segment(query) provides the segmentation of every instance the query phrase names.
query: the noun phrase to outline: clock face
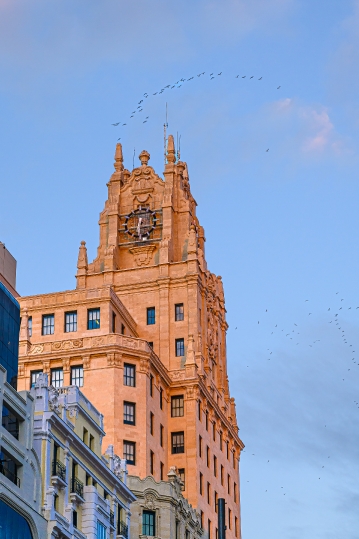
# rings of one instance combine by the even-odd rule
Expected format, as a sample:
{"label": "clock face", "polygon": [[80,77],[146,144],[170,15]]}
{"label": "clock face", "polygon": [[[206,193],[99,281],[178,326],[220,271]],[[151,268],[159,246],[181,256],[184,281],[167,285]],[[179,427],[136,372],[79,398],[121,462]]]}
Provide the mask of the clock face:
{"label": "clock face", "polygon": [[131,237],[138,241],[144,241],[148,240],[152,232],[156,227],[158,218],[155,211],[151,211],[150,208],[143,208],[140,206],[135,210],[134,210],[128,215],[125,218],[124,226],[125,234]]}

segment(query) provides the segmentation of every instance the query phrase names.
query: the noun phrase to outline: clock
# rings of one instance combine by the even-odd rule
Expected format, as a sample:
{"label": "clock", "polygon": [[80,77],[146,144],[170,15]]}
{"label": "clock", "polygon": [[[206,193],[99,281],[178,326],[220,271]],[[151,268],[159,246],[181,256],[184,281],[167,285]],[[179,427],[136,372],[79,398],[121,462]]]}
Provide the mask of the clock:
{"label": "clock", "polygon": [[128,236],[132,237],[136,241],[147,241],[150,237],[151,233],[156,229],[158,219],[155,211],[151,211],[149,207],[143,207],[139,206],[138,208],[134,210],[129,214],[125,216],[124,227],[124,233]]}

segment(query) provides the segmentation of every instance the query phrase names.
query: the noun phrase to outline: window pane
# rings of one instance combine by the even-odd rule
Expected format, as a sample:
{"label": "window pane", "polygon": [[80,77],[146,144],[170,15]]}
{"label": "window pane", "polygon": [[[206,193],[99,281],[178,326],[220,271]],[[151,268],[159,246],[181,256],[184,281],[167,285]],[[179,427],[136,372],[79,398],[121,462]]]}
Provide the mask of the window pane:
{"label": "window pane", "polygon": [[185,470],[184,468],[180,468],[179,470],[178,468],[178,474],[183,484],[181,486],[181,491],[184,491],[185,489]]}
{"label": "window pane", "polygon": [[153,511],[144,510],[143,512],[142,523],[142,534],[144,535],[151,536],[155,536],[155,512]]}
{"label": "window pane", "polygon": [[180,321],[184,320],[184,307],[182,303],[180,304],[176,304],[175,307],[175,321]]}
{"label": "window pane", "polygon": [[42,333],[43,335],[47,335],[54,334],[54,315],[52,314],[50,315],[43,315],[42,322]]}
{"label": "window pane", "polygon": [[89,330],[93,329],[97,329],[100,328],[100,310],[101,309],[98,308],[94,309],[89,309],[88,312],[88,328]]}
{"label": "window pane", "polygon": [[106,539],[106,527],[99,521],[97,521],[97,539]]}
{"label": "window pane", "polygon": [[172,433],[172,454],[184,453],[184,432],[178,432],[176,433]]}
{"label": "window pane", "polygon": [[184,399],[183,395],[179,395],[181,396],[175,396],[171,398],[171,416],[174,417],[180,417],[184,416]]}
{"label": "window pane", "polygon": [[51,372],[51,383],[54,387],[58,388],[63,386],[63,369],[52,369]]}
{"label": "window pane", "polygon": [[124,385],[128,386],[135,387],[135,365],[125,364],[124,365]]}
{"label": "window pane", "polygon": [[28,334],[30,338],[32,335],[32,317],[29,317],[28,320]]}
{"label": "window pane", "polygon": [[83,366],[79,366],[75,367],[71,367],[71,385],[75,385],[79,387],[82,387],[84,383],[84,375]]}
{"label": "window pane", "polygon": [[43,372],[42,370],[39,370],[35,371],[31,371],[31,378],[30,389],[33,388],[36,382],[39,375],[39,374]]}
{"label": "window pane", "polygon": [[127,424],[135,425],[135,403],[125,402],[124,403],[124,423]]}
{"label": "window pane", "polygon": [[135,465],[135,442],[126,441],[124,440],[123,444],[124,449],[123,454],[124,452],[124,457],[126,460],[128,465],[129,464]]}
{"label": "window pane", "polygon": [[177,357],[182,356],[184,356],[184,339],[182,338],[180,339],[176,339],[175,344],[175,353]]}
{"label": "window pane", "polygon": [[77,331],[77,312],[76,311],[72,312],[65,313],[65,332],[73,332]]}
{"label": "window pane", "polygon": [[147,325],[151,325],[155,324],[155,307],[149,307],[151,308],[147,308]]}

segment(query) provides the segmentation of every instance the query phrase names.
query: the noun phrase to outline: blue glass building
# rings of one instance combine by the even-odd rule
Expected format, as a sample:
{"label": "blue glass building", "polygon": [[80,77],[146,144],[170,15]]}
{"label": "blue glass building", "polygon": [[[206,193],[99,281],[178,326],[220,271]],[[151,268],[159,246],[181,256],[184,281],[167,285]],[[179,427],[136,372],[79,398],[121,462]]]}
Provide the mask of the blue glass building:
{"label": "blue glass building", "polygon": [[18,372],[18,350],[19,342],[20,320],[20,306],[18,302],[0,281],[0,363],[7,371],[7,381],[16,389],[17,376]]}

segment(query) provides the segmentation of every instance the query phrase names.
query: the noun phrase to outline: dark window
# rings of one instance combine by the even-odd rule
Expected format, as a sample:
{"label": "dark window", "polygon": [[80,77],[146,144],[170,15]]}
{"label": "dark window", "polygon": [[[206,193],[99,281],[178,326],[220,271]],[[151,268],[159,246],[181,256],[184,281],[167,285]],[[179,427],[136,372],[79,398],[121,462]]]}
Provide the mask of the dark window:
{"label": "dark window", "polygon": [[214,501],[215,511],[217,514],[218,510],[218,495],[216,491],[214,493]]}
{"label": "dark window", "polygon": [[145,510],[143,511],[142,520],[142,535],[149,536],[155,536],[155,512],[153,511]]}
{"label": "dark window", "polygon": [[210,504],[210,488],[211,490],[210,484],[211,483],[207,482],[207,503]]}
{"label": "dark window", "polygon": [[175,539],[180,539],[180,522],[177,520],[176,519],[175,526]]}
{"label": "dark window", "polygon": [[184,339],[182,338],[175,340],[175,355],[178,357],[184,356]]}
{"label": "dark window", "polygon": [[229,461],[229,441],[226,441],[226,456]]}
{"label": "dark window", "polygon": [[208,446],[206,448],[206,462],[208,469],[210,466],[210,450]]}
{"label": "dark window", "polygon": [[147,325],[154,325],[155,323],[155,307],[149,307],[151,308],[147,308]]}
{"label": "dark window", "polygon": [[72,367],[71,368],[71,385],[74,385],[78,387],[83,387],[84,383],[84,373],[83,366],[74,366]]}
{"label": "dark window", "polygon": [[182,431],[183,432],[178,432],[172,433],[172,454],[184,453],[184,432]]}
{"label": "dark window", "polygon": [[234,494],[234,502],[237,502],[237,485],[234,481],[233,496]]}
{"label": "dark window", "polygon": [[90,475],[86,473],[86,486],[92,485],[91,484],[91,477]]}
{"label": "dark window", "polygon": [[204,514],[202,510],[201,509],[200,516],[201,527],[203,530],[204,524]]}
{"label": "dark window", "polygon": [[150,375],[150,396],[153,397],[153,382],[154,378],[153,375]]}
{"label": "dark window", "polygon": [[123,450],[124,458],[126,459],[127,463],[128,464],[135,465],[136,459],[135,451],[136,447],[136,446],[135,442],[127,441],[123,440]]}
{"label": "dark window", "polygon": [[199,434],[199,457],[202,457],[202,438]]}
{"label": "dark window", "polygon": [[190,539],[190,531],[186,529],[185,534],[185,539]]}
{"label": "dark window", "polygon": [[209,421],[208,417],[208,413],[206,410],[205,419],[206,429],[208,432],[208,425]]}
{"label": "dark window", "polygon": [[89,309],[88,312],[88,330],[96,329],[100,328],[100,308],[96,308],[94,309]]}
{"label": "dark window", "polygon": [[59,509],[59,498],[58,494],[55,494],[54,497],[54,507],[55,511],[58,511]]}
{"label": "dark window", "polygon": [[213,468],[214,476],[217,477],[217,458],[215,455],[213,458]]}
{"label": "dark window", "polygon": [[202,415],[201,413],[202,409],[201,405],[201,401],[199,399],[198,404],[198,418],[200,422],[201,420],[201,415]]}
{"label": "dark window", "polygon": [[32,317],[29,317],[28,320],[28,336],[31,337],[32,335]]}
{"label": "dark window", "polygon": [[43,315],[42,318],[42,335],[47,335],[54,334],[54,314],[49,314],[51,315]]}
{"label": "dark window", "polygon": [[224,483],[224,468],[222,464],[221,466],[221,484],[223,487]]}
{"label": "dark window", "polygon": [[89,441],[89,447],[93,452],[94,450],[94,436],[90,434]]}
{"label": "dark window", "polygon": [[183,468],[179,468],[178,470],[178,474],[182,483],[181,487],[181,491],[184,491],[185,489],[185,469]]}
{"label": "dark window", "polygon": [[19,439],[19,420],[17,416],[11,411],[11,409],[6,406],[4,402],[3,401],[2,418],[2,425],[14,438]]}
{"label": "dark window", "polygon": [[208,519],[208,539],[212,539],[211,534],[211,520]]}
{"label": "dark window", "polygon": [[127,402],[125,400],[124,405],[124,424],[135,425],[135,417],[136,405],[135,403]]}
{"label": "dark window", "polygon": [[230,494],[230,476],[228,473],[227,478],[227,486],[228,494]]}
{"label": "dark window", "polygon": [[212,427],[213,431],[213,439],[215,442],[216,436],[216,423],[213,421]]}
{"label": "dark window", "polygon": [[160,389],[159,395],[160,399],[160,409],[164,408],[163,407],[163,390],[161,387]]}
{"label": "dark window", "polygon": [[236,459],[234,450],[232,454],[233,456],[233,467],[235,470],[236,466]]}
{"label": "dark window", "polygon": [[235,537],[238,537],[238,520],[236,516],[235,517]]}
{"label": "dark window", "polygon": [[31,371],[30,380],[30,389],[34,387],[36,382],[39,375],[39,374],[43,372],[42,370],[38,370],[34,371]]}
{"label": "dark window", "polygon": [[20,480],[18,477],[18,466],[13,457],[2,449],[0,452],[0,473],[6,477],[12,482],[20,488]]}
{"label": "dark window", "polygon": [[180,417],[184,416],[184,396],[182,395],[177,395],[179,396],[175,396],[171,397],[171,417]]}
{"label": "dark window", "polygon": [[220,442],[219,444],[221,452],[223,449],[223,436],[221,431],[219,437],[219,442]]}
{"label": "dark window", "polygon": [[164,478],[164,465],[161,461],[160,466],[160,479],[163,480]]}
{"label": "dark window", "polygon": [[63,369],[61,368],[57,368],[59,369],[51,369],[51,385],[56,388],[62,387],[63,385]]}
{"label": "dark window", "polygon": [[183,303],[181,303],[175,305],[175,321],[183,321],[184,319],[184,308]]}
{"label": "dark window", "polygon": [[125,333],[125,326],[122,322],[121,327],[121,334],[124,335]]}
{"label": "dark window", "polygon": [[116,333],[116,315],[113,311],[112,314],[112,333]]}
{"label": "dark window", "polygon": [[83,441],[87,446],[88,444],[88,430],[85,428],[83,428]]}
{"label": "dark window", "polygon": [[160,425],[160,444],[162,448],[163,446],[163,437],[164,429],[163,425]]}
{"label": "dark window", "polygon": [[228,508],[228,521],[229,529],[233,528],[232,527],[232,520],[231,516],[232,516],[231,510],[232,509]]}
{"label": "dark window", "polygon": [[152,341],[148,341],[148,345],[149,345],[152,350],[153,348],[153,342]]}
{"label": "dark window", "polygon": [[151,411],[150,413],[150,434],[153,435],[154,429],[154,415]]}
{"label": "dark window", "polygon": [[200,493],[202,496],[203,492],[203,475],[200,471],[199,478],[199,487]]}
{"label": "dark window", "polygon": [[135,377],[136,369],[135,365],[127,364],[125,362],[124,367],[124,385],[134,387],[136,386],[136,381]]}
{"label": "dark window", "polygon": [[76,510],[73,510],[72,517],[73,526],[77,528],[78,519],[77,516],[78,515]]}
{"label": "dark window", "polygon": [[77,311],[72,311],[74,312],[66,312],[65,315],[65,332],[76,332],[77,330]]}
{"label": "dark window", "polygon": [[150,454],[150,474],[153,475],[154,473],[154,453],[151,449]]}

